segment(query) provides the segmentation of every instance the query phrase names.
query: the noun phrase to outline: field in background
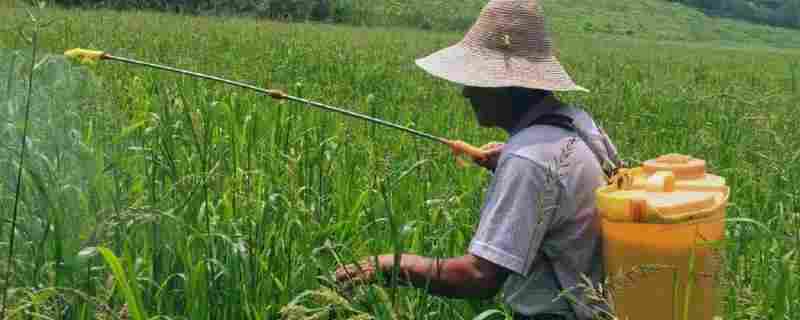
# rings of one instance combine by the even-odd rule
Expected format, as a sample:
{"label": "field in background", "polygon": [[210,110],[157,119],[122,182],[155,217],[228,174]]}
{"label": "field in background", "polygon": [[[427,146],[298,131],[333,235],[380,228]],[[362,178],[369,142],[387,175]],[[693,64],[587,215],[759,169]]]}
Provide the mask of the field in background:
{"label": "field in background", "polygon": [[[716,46],[758,45],[785,48],[800,48],[800,40],[797,36],[798,30],[759,25],[736,19],[708,16],[698,9],[675,2],[664,0],[541,0],[555,30],[564,34],[587,36],[596,35],[618,39],[643,39],[661,41],[685,41],[700,42]],[[201,15],[242,16],[299,22],[310,21],[320,21],[361,26],[402,26],[419,29],[462,32],[472,24],[486,0],[461,0],[457,5],[447,0],[191,0],[172,1],[138,0],[46,0],[50,4],[112,8],[145,9],[165,12]],[[28,0],[0,0],[0,8],[6,3],[24,3]]]}
{"label": "field in background", "polygon": [[[85,67],[66,62],[59,54],[68,48],[84,47],[284,89],[290,93],[343,106],[440,135],[480,143],[504,138],[498,131],[477,128],[469,108],[453,86],[428,76],[413,65],[413,60],[460,39],[461,34],[278,23],[242,19],[189,17],[137,12],[43,10],[39,18],[55,21],[40,33],[45,57],[37,67],[29,148],[10,294],[14,319],[26,319],[25,313],[72,319],[111,318],[112,314],[136,317],[135,310],[176,319],[275,319],[280,309],[306,290],[320,288],[338,262],[398,250],[443,257],[463,254],[475,225],[487,174],[474,167],[460,168],[444,148],[392,131],[294,105],[278,103],[241,90],[159,72],[111,63]],[[629,161],[636,162],[674,151],[708,159],[713,172],[727,177],[734,190],[728,216],[751,219],[760,223],[730,222],[727,232],[724,299],[725,319],[793,319],[800,316],[799,255],[794,251],[800,244],[800,174],[796,106],[800,100],[800,53],[792,50],[749,48],[716,48],[711,45],[670,43],[583,36],[556,26],[561,57],[578,82],[594,93],[563,96],[586,107],[601,121]],[[13,31],[0,33],[0,164],[1,187],[0,269],[7,270],[6,258],[22,110],[30,45]],[[428,297],[413,290],[370,289],[352,306],[382,319],[471,319],[487,309],[500,307],[494,301],[464,302]],[[96,248],[109,247],[119,258],[121,274],[115,276]],[[3,28],[25,22],[23,11],[3,10]],[[325,295],[316,297],[318,303],[351,304]]]}

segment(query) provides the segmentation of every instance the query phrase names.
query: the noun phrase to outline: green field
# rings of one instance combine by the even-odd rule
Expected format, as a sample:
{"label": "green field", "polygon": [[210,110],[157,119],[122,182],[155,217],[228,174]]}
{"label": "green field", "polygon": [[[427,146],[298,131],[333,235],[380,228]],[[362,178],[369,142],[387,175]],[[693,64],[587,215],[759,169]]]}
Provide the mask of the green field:
{"label": "green field", "polygon": [[[289,93],[346,107],[435,134],[479,144],[505,138],[500,131],[478,128],[468,105],[452,85],[430,77],[413,65],[414,60],[460,39],[461,34],[386,28],[362,28],[312,24],[285,24],[245,19],[190,17],[140,12],[49,10],[34,11],[41,20],[54,22],[39,32],[29,137],[10,282],[8,318],[15,319],[144,319],[275,319],[296,296],[306,306],[336,304],[341,318],[373,316],[378,319],[472,319],[486,310],[503,308],[495,301],[459,301],[427,297],[416,290],[367,288],[351,302],[329,294],[302,296],[303,291],[322,289],[338,262],[351,262],[366,255],[400,251],[443,257],[462,255],[476,225],[488,174],[476,167],[459,167],[445,148],[394,131],[291,104],[275,102],[247,91],[113,62],[79,67],[59,55],[73,46],[105,50],[116,55],[160,63],[285,90]],[[571,32],[555,18],[560,56],[577,81],[594,93],[562,95],[565,100],[585,106],[603,124],[627,160],[633,163],[676,151],[709,160],[710,171],[728,178],[732,193],[726,241],[723,296],[724,319],[797,319],[800,315],[800,252],[800,150],[796,106],[800,101],[800,51],[752,46],[742,41],[721,49],[718,43],[682,43],[656,37],[633,38]],[[0,207],[0,270],[8,271],[7,257],[31,46],[13,26],[24,25],[28,37],[32,27],[22,10],[2,9],[0,23]],[[118,258],[119,270],[96,251],[96,247],[108,247]],[[778,35],[796,42],[799,33],[783,29]]]}

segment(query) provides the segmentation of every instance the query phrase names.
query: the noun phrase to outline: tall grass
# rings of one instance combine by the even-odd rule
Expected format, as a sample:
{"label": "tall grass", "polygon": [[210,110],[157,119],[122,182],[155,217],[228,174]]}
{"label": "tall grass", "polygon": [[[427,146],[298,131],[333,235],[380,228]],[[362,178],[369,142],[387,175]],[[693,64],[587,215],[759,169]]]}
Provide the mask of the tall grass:
{"label": "tall grass", "polygon": [[[27,187],[21,198],[18,245],[8,298],[13,320],[43,315],[55,318],[90,319],[140,315],[195,319],[276,319],[285,306],[322,306],[338,296],[316,290],[327,285],[334,267],[376,254],[404,251],[439,257],[462,255],[476,225],[487,174],[478,169],[458,167],[445,149],[402,134],[215,84],[120,64],[74,66],[56,55],[47,55],[36,70],[29,148],[31,162],[21,178]],[[798,149],[794,105],[800,102],[786,71],[799,55],[796,51],[752,48],[726,49],[690,45],[590,38],[566,34],[558,40],[562,59],[580,83],[594,90],[590,95],[564,95],[564,99],[585,105],[603,124],[632,163],[674,151],[708,159],[711,171],[727,177],[733,191],[729,216],[758,221],[773,231],[769,235],[753,224],[732,223],[726,228],[724,318],[778,319],[798,317],[800,286],[797,276],[798,256],[792,251],[800,242]],[[116,54],[239,79],[342,106],[441,135],[476,143],[503,139],[501,132],[478,128],[466,103],[451,85],[428,77],[412,65],[414,59],[460,39],[458,34],[262,22],[240,19],[193,18],[149,13],[43,10],[54,23],[39,34],[43,51],[57,54],[71,47],[92,47]],[[428,297],[414,290],[392,287],[387,290],[365,287],[335,311],[349,317],[428,319],[489,317],[502,308],[494,301],[459,301]],[[21,130],[21,61],[30,60],[22,50],[31,47],[15,34],[0,33],[0,88],[11,88],[0,100],[1,150],[20,151],[5,137],[18,137]],[[0,194],[5,236],[9,229],[13,190],[7,183],[12,174],[0,168],[4,182]],[[0,20],[21,23],[18,10],[0,12]],[[331,311],[316,308],[305,315]],[[0,161],[12,162],[5,152]]]}
{"label": "tall grass", "polygon": [[[35,25],[30,39],[31,47],[31,60],[29,64],[26,99],[25,100],[23,126],[22,133],[19,139],[19,156],[16,162],[17,170],[13,206],[9,231],[8,242],[8,250],[5,274],[3,282],[4,286],[0,308],[0,319],[4,319],[7,310],[8,286],[10,282],[11,276],[14,272],[15,263],[14,265],[16,232],[21,195],[24,191],[22,181],[22,176],[25,165],[25,160],[27,153],[27,144],[29,125],[34,72],[36,61],[38,45],[38,33],[40,27],[34,16],[31,16],[31,23]],[[11,79],[14,73],[9,73],[9,88],[7,94],[11,91],[10,87]],[[15,67],[16,57],[11,59],[11,67]]]}

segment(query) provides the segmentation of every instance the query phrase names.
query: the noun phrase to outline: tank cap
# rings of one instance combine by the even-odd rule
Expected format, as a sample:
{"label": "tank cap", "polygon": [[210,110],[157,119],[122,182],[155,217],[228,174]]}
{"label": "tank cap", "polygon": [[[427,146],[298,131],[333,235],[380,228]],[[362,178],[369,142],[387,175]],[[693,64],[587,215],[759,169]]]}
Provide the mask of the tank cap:
{"label": "tank cap", "polygon": [[667,164],[685,164],[689,163],[692,158],[691,156],[679,154],[666,154],[668,155],[663,155],[658,157],[656,160],[657,162]]}
{"label": "tank cap", "polygon": [[676,179],[699,179],[705,177],[706,171],[706,162],[703,160],[694,158],[688,155],[676,154],[667,154],[652,160],[645,161],[642,166],[646,174],[651,175],[657,172],[661,172],[665,171],[672,172]]}
{"label": "tank cap", "polygon": [[673,173],[669,171],[661,171],[653,174],[647,179],[645,189],[649,192],[675,192],[675,177]]}

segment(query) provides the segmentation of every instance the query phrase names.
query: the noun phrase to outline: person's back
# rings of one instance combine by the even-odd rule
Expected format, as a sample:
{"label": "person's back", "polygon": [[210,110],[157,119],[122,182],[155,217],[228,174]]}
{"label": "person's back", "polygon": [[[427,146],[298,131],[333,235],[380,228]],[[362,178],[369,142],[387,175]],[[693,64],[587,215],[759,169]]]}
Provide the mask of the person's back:
{"label": "person's back", "polygon": [[[594,190],[604,184],[604,173],[596,156],[583,140],[588,138],[596,150],[603,153],[615,151],[606,137],[586,112],[578,108],[562,106],[552,97],[548,97],[549,103],[543,103],[528,113],[503,148],[483,211],[481,224],[470,247],[470,253],[493,258],[498,263],[513,271],[503,286],[504,299],[514,312],[521,315],[552,314],[571,318],[574,312],[579,319],[591,319],[591,313],[584,295],[578,288],[585,276],[596,286],[603,278],[600,232],[596,213]],[[551,124],[535,124],[535,119],[547,114],[561,114],[573,120],[571,125],[584,133],[582,137],[573,129]],[[509,193],[521,194],[520,199],[509,201]]]}

